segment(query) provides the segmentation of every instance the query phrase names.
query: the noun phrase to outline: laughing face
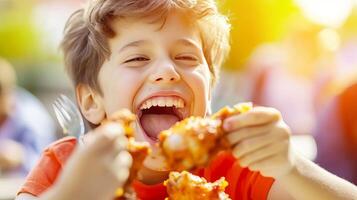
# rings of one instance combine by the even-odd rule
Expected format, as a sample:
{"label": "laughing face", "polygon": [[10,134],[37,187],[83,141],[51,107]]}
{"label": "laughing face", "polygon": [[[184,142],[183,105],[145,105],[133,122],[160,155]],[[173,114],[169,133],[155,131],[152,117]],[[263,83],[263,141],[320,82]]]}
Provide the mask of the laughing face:
{"label": "laughing face", "polygon": [[[160,28],[161,22],[155,23],[149,23],[145,20],[131,19],[123,19],[116,21],[112,24],[117,34],[115,38],[109,40],[111,55],[101,68],[98,77],[98,81],[103,94],[96,96],[97,107],[103,110],[103,116],[109,115],[122,108],[127,108],[137,115],[137,124],[136,139],[140,141],[148,141],[154,148],[153,154],[145,162],[146,167],[155,170],[163,170],[162,163],[155,153],[155,144],[160,131],[169,128],[175,123],[189,116],[205,116],[209,107],[210,89],[210,72],[202,48],[202,42],[198,31],[179,14],[175,13],[169,15],[163,27]],[[96,117],[92,122],[97,123]]]}

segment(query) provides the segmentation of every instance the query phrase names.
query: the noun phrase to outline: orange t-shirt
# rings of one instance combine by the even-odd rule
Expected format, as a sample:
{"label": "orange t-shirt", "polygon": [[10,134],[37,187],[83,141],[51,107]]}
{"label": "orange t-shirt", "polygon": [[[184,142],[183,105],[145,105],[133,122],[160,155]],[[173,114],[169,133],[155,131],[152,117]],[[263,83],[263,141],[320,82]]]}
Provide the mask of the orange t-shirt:
{"label": "orange t-shirt", "polygon": [[[220,152],[211,163],[209,167],[197,170],[193,173],[205,178],[208,181],[212,182],[223,176],[225,177],[229,184],[225,192],[229,195],[232,200],[262,200],[267,199],[268,193],[275,179],[264,177],[257,172],[253,172],[246,168],[240,167],[236,159],[229,152]],[[51,186],[56,179],[66,161],[71,154],[76,144],[76,139],[72,137],[67,137],[57,141],[48,147],[43,153],[38,163],[29,174],[19,193],[27,193],[38,196]],[[137,194],[137,197],[142,200],[162,200],[167,196],[166,189],[162,183],[154,185],[146,185],[138,181],[134,181],[132,185]]]}

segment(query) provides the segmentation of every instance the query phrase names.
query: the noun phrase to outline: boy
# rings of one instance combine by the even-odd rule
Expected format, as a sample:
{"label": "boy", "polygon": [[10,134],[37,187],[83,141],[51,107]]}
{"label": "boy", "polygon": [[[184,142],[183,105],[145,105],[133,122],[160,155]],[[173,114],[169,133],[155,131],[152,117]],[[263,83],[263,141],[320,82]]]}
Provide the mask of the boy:
{"label": "boy", "polygon": [[[143,168],[132,185],[139,199],[164,199],[167,195],[162,183],[167,177],[170,169],[164,169],[154,147],[158,133],[184,118],[192,115],[205,116],[209,114],[210,95],[218,69],[228,51],[229,26],[223,16],[219,14],[214,0],[96,0],[91,2],[86,9],[77,11],[68,22],[62,46],[67,67],[76,87],[77,100],[83,115],[95,129],[86,135],[83,146],[75,147],[75,139],[71,138],[62,139],[48,148],[37,166],[30,174],[17,199],[111,199],[116,189],[125,183],[131,163],[129,158],[123,159],[127,153],[124,147],[126,141],[119,125],[111,124],[99,127],[100,122],[120,108],[127,108],[137,115],[135,139],[152,143],[153,154],[145,160]],[[219,154],[207,168],[195,172],[212,182],[224,175],[230,184],[226,190],[232,199],[344,199],[357,198],[356,190],[354,186],[330,174],[293,152],[289,143],[289,129],[283,122],[278,110],[258,107],[247,113],[230,117],[224,123],[224,128],[231,143],[233,155],[226,153]]]}

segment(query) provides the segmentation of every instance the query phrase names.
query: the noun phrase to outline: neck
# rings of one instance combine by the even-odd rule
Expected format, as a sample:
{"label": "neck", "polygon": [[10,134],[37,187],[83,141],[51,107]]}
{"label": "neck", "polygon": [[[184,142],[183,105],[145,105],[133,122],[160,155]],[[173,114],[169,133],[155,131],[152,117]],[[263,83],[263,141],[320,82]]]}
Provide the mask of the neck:
{"label": "neck", "polygon": [[138,178],[139,176],[138,180],[145,184],[151,185],[161,183],[166,180],[167,180],[169,172],[170,171],[156,171],[149,169],[145,167],[144,167],[139,171]]}

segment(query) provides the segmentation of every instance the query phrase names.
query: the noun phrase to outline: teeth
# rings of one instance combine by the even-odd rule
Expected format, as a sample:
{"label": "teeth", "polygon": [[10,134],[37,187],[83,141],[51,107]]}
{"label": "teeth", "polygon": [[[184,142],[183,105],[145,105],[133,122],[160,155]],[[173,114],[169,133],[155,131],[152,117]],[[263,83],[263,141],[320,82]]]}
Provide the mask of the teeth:
{"label": "teeth", "polygon": [[159,98],[158,100],[158,104],[160,107],[164,107],[165,105],[165,99],[163,98]]}
{"label": "teeth", "polygon": [[173,104],[174,100],[171,98],[167,98],[165,102],[165,104],[167,107],[170,106],[175,105]]}
{"label": "teeth", "polygon": [[154,98],[156,99],[152,99],[152,104],[153,106],[157,106],[158,104],[158,99]]}
{"label": "teeth", "polygon": [[179,99],[178,102],[178,107],[181,107],[179,108],[184,107],[184,101],[181,99]]}
{"label": "teeth", "polygon": [[183,108],[184,106],[184,100],[178,97],[155,97],[150,99],[149,99],[144,102],[141,106],[140,109],[148,109],[152,107],[152,106],[169,107]]}

